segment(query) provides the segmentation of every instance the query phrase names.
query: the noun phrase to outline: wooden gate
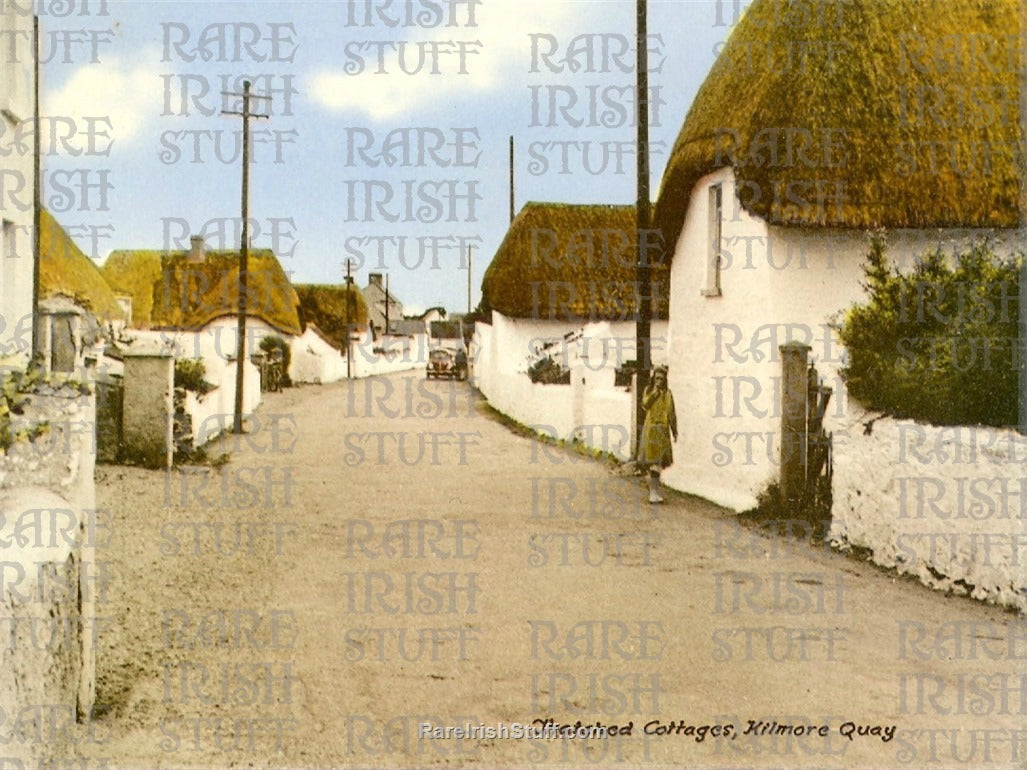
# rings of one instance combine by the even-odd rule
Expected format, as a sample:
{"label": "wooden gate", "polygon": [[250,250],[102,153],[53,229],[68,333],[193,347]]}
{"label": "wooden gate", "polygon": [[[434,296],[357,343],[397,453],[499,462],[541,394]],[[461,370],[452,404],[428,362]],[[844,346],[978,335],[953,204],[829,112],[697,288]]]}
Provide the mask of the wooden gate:
{"label": "wooden gate", "polygon": [[833,390],[822,382],[814,364],[809,359],[810,347],[799,343],[789,343],[780,347],[783,371],[782,386],[782,425],[780,490],[783,503],[819,518],[829,518],[831,505],[831,481],[833,472],[831,436],[823,427],[823,421]]}
{"label": "wooden gate", "polygon": [[824,385],[812,361],[810,361],[807,374],[806,446],[804,476],[805,481],[803,497],[804,507],[809,510],[825,513],[829,517],[831,508],[831,483],[833,472],[832,443],[832,434],[826,432],[823,426],[823,420],[834,389]]}

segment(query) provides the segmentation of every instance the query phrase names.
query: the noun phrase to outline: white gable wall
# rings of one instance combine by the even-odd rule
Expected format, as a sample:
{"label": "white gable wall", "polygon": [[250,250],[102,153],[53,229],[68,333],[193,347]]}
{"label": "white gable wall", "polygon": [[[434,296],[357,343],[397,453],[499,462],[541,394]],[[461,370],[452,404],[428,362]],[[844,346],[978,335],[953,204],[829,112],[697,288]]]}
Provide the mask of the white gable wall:
{"label": "white gable wall", "polygon": [[[14,151],[0,157],[0,177],[3,181],[3,198],[0,202],[0,315],[4,321],[0,336],[0,355],[8,362],[8,355],[27,362],[31,345],[33,273],[32,242],[33,212],[33,161],[31,152]],[[26,10],[32,3],[0,3],[0,28],[6,31],[0,57],[0,129],[5,137],[15,137],[20,132],[31,143],[31,130],[26,131],[25,122],[31,120],[33,70],[31,46],[32,32],[32,15]]]}
{"label": "white gable wall", "polygon": [[[777,346],[793,339],[809,343],[819,372],[835,390],[824,424],[829,431],[849,424],[843,419],[850,408],[837,371],[843,364],[844,351],[825,324],[864,297],[862,268],[869,245],[867,232],[826,228],[776,227],[745,212],[734,197],[734,177],[731,169],[722,169],[701,179],[694,188],[682,231],[676,244],[671,273],[669,384],[675,396],[680,432],[674,450],[675,464],[663,474],[667,484],[740,511],[755,506],[757,493],[777,477],[780,437],[780,363]],[[888,258],[900,265],[912,265],[915,258],[929,249],[962,247],[987,233],[973,230],[904,230],[888,232]],[[721,244],[726,254],[720,277],[721,296],[703,296],[708,287],[707,260],[710,248],[710,184],[722,184]],[[1016,247],[1015,234],[1004,230],[995,246],[999,253],[1011,253]],[[845,438],[836,434],[836,445]]]}

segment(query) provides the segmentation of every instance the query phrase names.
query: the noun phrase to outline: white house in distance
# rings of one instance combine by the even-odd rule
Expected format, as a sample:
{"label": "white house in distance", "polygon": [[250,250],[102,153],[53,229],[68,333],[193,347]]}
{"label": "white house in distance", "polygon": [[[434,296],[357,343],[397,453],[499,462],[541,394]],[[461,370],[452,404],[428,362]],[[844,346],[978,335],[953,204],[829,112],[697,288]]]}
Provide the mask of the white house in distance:
{"label": "white house in distance", "polygon": [[889,258],[901,266],[938,246],[948,251],[989,235],[1001,255],[1021,248],[1017,152],[1019,113],[1018,1],[932,3],[856,2],[830,4],[831,13],[798,15],[784,23],[774,0],[754,0],[737,24],[691,107],[671,155],[653,216],[672,247],[669,374],[681,427],[673,465],[663,477],[672,486],[738,510],[753,507],[757,494],[776,478],[780,456],[780,344],[793,339],[811,345],[813,361],[835,393],[825,420],[841,442],[852,406],[837,375],[844,354],[827,324],[864,295],[861,284],[870,231],[885,231]]}
{"label": "white house in distance", "polygon": [[[632,400],[627,386],[617,384],[618,370],[635,359],[635,320],[640,293],[636,279],[636,219],[634,206],[529,202],[519,212],[482,279],[483,305],[491,311],[491,323],[476,323],[470,354],[475,383],[494,407],[522,423],[565,439],[578,437],[586,443],[626,459],[630,452]],[[662,266],[653,268],[652,329],[654,362],[667,360],[667,268]],[[567,375],[565,384],[532,383],[528,370],[543,358],[551,358]]]}
{"label": "white house in distance", "polygon": [[373,272],[369,274],[369,283],[362,291],[367,305],[370,321],[373,326],[374,334],[389,333],[393,324],[403,319],[403,303],[387,287],[382,273]]}
{"label": "white house in distance", "polygon": [[0,26],[6,33],[0,58],[0,116],[5,146],[9,151],[0,156],[0,172],[3,194],[0,200],[0,311],[5,322],[0,338],[5,354],[0,357],[5,364],[22,366],[28,361],[32,328],[33,262],[32,249],[33,203],[35,192],[32,149],[32,101],[34,74],[32,47],[33,18],[31,11],[33,3],[0,3]]}

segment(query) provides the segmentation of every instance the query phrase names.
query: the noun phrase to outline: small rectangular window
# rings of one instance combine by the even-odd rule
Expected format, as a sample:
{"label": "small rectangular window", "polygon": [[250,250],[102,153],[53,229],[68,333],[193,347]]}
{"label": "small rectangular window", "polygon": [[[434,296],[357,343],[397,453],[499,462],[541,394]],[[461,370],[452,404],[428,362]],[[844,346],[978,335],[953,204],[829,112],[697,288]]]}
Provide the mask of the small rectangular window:
{"label": "small rectangular window", "polygon": [[708,209],[706,285],[702,292],[702,296],[721,296],[721,249],[722,227],[722,184],[710,185],[709,192]]}

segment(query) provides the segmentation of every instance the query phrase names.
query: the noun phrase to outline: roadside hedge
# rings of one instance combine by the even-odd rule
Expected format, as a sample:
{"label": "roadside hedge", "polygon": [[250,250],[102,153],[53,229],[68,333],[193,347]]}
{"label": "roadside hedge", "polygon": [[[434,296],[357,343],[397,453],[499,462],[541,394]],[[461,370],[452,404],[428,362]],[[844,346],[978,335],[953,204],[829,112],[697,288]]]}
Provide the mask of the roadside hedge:
{"label": "roadside hedge", "polygon": [[848,309],[838,332],[848,354],[848,366],[842,371],[850,395],[870,409],[940,425],[967,425],[1012,426],[1018,423],[1018,383],[1017,360],[1019,303],[1018,272],[1022,258],[1000,259],[986,242],[950,256],[938,250],[925,254],[910,273],[901,274],[888,261],[883,238],[873,239],[864,270],[868,301]]}

